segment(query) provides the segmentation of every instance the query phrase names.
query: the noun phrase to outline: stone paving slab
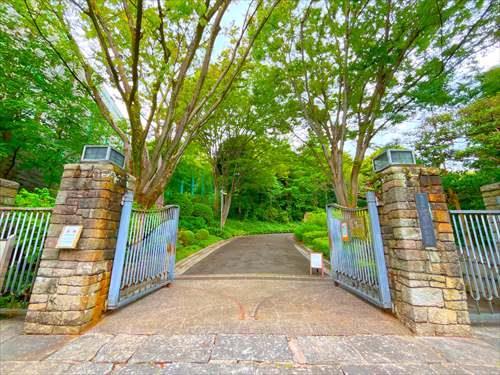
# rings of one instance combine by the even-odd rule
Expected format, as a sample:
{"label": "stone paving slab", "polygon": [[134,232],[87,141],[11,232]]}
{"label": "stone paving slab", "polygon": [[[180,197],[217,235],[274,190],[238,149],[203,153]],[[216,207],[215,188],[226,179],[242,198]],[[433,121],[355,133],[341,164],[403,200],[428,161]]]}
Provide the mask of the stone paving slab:
{"label": "stone paving slab", "polygon": [[26,361],[12,362],[0,362],[0,374],[5,375],[52,375],[67,374],[71,364],[67,363],[54,362],[42,361],[44,362],[32,361]]}
{"label": "stone paving slab", "polygon": [[149,337],[138,349],[128,362],[132,363],[155,362],[207,362],[209,361],[215,338],[215,336],[209,335],[179,335],[173,336],[155,335]]}
{"label": "stone paving slab", "polygon": [[24,316],[18,316],[8,319],[0,317],[0,343],[5,341],[17,335],[19,330],[24,324]]}
{"label": "stone paving slab", "polygon": [[102,347],[97,354],[94,359],[95,362],[120,363],[127,362],[130,358],[137,350],[149,337],[144,335],[131,335],[121,334],[116,336]]}
{"label": "stone paving slab", "polygon": [[296,341],[297,346],[295,350],[297,360],[302,363],[309,364],[328,364],[344,362],[353,363],[358,363],[363,362],[363,358],[352,346],[347,343],[347,338],[342,336],[307,336],[303,337],[298,337]]}
{"label": "stone paving slab", "polygon": [[0,357],[5,361],[16,361],[20,360],[25,361],[35,361],[43,359],[57,350],[65,343],[71,339],[67,336],[51,335],[53,336],[34,336],[16,335],[0,343]]}
{"label": "stone paving slab", "polygon": [[370,363],[438,363],[442,361],[439,352],[421,343],[413,338],[407,338],[391,336],[354,336],[346,338],[345,342],[363,357],[364,361]]}
{"label": "stone paving slab", "polygon": [[279,362],[292,362],[292,356],[289,350],[287,336],[265,335],[218,335],[215,342],[215,346],[212,353],[211,359],[216,360],[258,361]]}
{"label": "stone paving slab", "polygon": [[417,338],[416,340],[438,352],[449,362],[456,362],[469,365],[483,365],[487,363],[493,363],[500,367],[500,351],[496,348],[489,344],[476,339],[432,337],[428,337],[424,338]]}
{"label": "stone paving slab", "polygon": [[[93,359],[101,348],[114,337],[112,335],[100,334],[88,334],[79,337],[76,339],[70,342],[64,347],[56,352],[47,359],[50,361],[88,361]],[[22,336],[25,337],[32,337],[30,336]]]}
{"label": "stone paving slab", "polygon": [[[499,354],[494,345],[479,339],[453,338],[422,338],[403,336],[311,336],[288,337],[281,335],[159,335],[143,336],[86,334],[76,339],[64,342],[65,346],[44,360],[35,361],[24,358],[15,361],[9,360],[0,352],[0,371],[1,375],[18,374],[183,374],[262,374],[277,375],[298,374],[392,374],[396,375],[415,374],[486,374],[491,375],[500,374]],[[21,336],[25,341],[54,336]],[[46,343],[33,341],[44,347]],[[17,346],[13,345],[11,351],[15,352]]]}

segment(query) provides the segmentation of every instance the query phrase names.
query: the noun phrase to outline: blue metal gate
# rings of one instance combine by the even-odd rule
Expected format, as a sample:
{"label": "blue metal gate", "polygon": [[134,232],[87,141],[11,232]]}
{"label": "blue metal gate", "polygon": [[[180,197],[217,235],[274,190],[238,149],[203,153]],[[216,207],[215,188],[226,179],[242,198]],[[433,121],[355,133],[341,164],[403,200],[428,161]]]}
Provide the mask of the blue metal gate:
{"label": "blue metal gate", "polygon": [[52,212],[52,208],[30,208],[8,207],[0,207],[0,241],[8,240],[13,242],[12,251],[9,258],[5,260],[5,266],[0,259],[0,295],[14,295],[27,301],[29,299],[33,285],[38,269],[42,252],[44,245]]}
{"label": "blue metal gate", "polygon": [[[475,305],[477,314],[498,314],[500,310],[500,210],[450,210],[458,255],[467,293]],[[471,321],[481,321],[481,317],[471,314]],[[482,316],[488,320],[487,316]]]}
{"label": "blue metal gate", "polygon": [[177,235],[179,212],[178,206],[168,206],[158,209],[145,210],[133,209],[133,194],[129,191],[124,198],[120,224],[108,298],[108,309],[116,309],[158,289],[174,280]]}
{"label": "blue metal gate", "polygon": [[334,204],[327,205],[327,215],[330,244],[330,257],[332,268],[332,276],[335,282],[353,293],[382,308],[391,308],[391,299],[379,220],[374,192],[368,192],[367,196],[368,208],[349,208]]}

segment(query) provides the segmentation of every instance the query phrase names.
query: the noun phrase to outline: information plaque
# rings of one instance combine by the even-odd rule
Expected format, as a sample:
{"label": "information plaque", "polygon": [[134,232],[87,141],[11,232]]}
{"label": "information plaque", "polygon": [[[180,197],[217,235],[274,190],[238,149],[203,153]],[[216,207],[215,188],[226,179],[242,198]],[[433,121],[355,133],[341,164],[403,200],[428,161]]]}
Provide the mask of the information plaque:
{"label": "information plaque", "polygon": [[78,225],[67,225],[64,226],[60,235],[59,236],[56,248],[63,249],[75,249],[82,232],[84,226]]}

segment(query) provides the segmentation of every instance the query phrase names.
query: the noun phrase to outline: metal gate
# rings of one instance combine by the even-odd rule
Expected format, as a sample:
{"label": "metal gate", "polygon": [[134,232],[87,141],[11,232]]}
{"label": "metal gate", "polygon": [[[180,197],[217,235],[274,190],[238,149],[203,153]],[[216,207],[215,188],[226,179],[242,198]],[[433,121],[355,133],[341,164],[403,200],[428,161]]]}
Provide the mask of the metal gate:
{"label": "metal gate", "polygon": [[500,312],[500,272],[500,210],[450,210],[461,269],[468,294],[475,303],[478,313],[492,312]]}
{"label": "metal gate", "polygon": [[374,193],[370,192],[367,195],[368,208],[349,208],[334,204],[327,205],[327,217],[330,242],[330,256],[332,268],[332,277],[336,283],[366,300],[382,308],[391,308],[391,299],[379,220],[375,197]]}
{"label": "metal gate", "polygon": [[178,206],[168,206],[158,209],[145,210],[133,209],[133,194],[129,191],[124,198],[120,224],[108,298],[108,309],[116,309],[160,288],[174,279],[177,230],[178,226],[179,210]]}
{"label": "metal gate", "polygon": [[22,208],[0,207],[0,240],[6,241],[5,248],[5,269],[0,269],[0,294],[4,295],[9,294],[26,301],[29,299],[39,264],[46,237],[52,211],[52,208]]}

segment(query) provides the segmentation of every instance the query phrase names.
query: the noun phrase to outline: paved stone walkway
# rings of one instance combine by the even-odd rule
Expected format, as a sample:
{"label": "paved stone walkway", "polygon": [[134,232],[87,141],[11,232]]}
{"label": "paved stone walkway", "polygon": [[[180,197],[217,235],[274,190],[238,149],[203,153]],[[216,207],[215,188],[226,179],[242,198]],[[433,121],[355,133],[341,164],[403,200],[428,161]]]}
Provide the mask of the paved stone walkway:
{"label": "paved stone walkway", "polygon": [[192,267],[183,274],[188,275],[234,274],[261,274],[263,273],[277,275],[309,275],[309,263],[294,247],[294,242],[293,235],[289,234],[272,234],[270,235],[262,235],[248,236],[237,238],[223,246],[215,252]]}
{"label": "paved stone walkway", "polygon": [[391,315],[376,308],[338,287],[334,286],[330,279],[285,277],[278,279],[260,279],[264,276],[257,275],[251,279],[223,279],[201,278],[176,280],[170,288],[164,288],[122,309],[108,315],[93,331],[101,333],[117,334],[121,333],[134,334],[245,334],[316,335],[352,335],[356,334],[407,335],[411,333]]}
{"label": "paved stone walkway", "polygon": [[471,339],[368,335],[342,336],[301,336],[250,334],[145,335],[141,334],[113,334],[90,332],[79,337],[57,336],[21,336],[22,320],[2,320],[0,324],[0,371],[1,375],[20,374],[191,374],[394,374],[500,374],[500,329],[480,329],[475,331],[476,337]]}
{"label": "paved stone walkway", "polygon": [[[383,312],[334,285],[329,278],[309,277],[307,260],[294,248],[290,235],[273,235],[242,238],[215,251],[193,268],[199,270],[177,279],[171,287],[162,289],[118,311],[109,314],[95,327],[81,336],[27,336],[22,334],[22,319],[0,320],[0,374],[219,374],[500,374],[500,328],[476,329],[474,338],[437,338],[415,337],[391,315]],[[234,253],[241,259],[238,265]]]}

